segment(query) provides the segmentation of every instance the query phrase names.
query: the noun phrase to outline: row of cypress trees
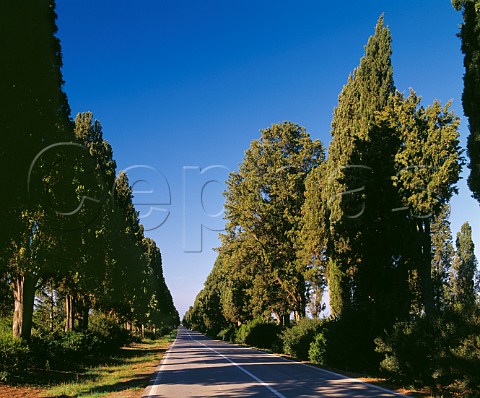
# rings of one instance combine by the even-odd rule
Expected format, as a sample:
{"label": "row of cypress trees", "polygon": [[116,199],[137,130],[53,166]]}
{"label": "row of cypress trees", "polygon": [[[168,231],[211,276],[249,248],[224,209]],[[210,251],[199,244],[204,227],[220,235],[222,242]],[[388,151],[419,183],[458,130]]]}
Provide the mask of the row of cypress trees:
{"label": "row of cypress trees", "polygon": [[279,325],[288,326],[292,313],[296,321],[305,316],[308,308],[311,316],[319,317],[328,296],[330,318],[349,326],[342,329],[345,346],[360,348],[349,356],[363,355],[376,362],[374,339],[393,330],[395,323],[423,318],[435,319],[452,310],[471,317],[478,309],[478,294],[475,284],[476,261],[470,226],[466,222],[458,233],[454,250],[449,221],[449,202],[456,189],[464,160],[459,143],[459,118],[450,109],[450,102],[443,106],[437,101],[424,108],[420,98],[412,89],[408,95],[396,91],[391,60],[391,33],[381,16],[365,48],[365,53],[340,93],[332,122],[332,137],[327,156],[319,140],[313,141],[303,127],[287,122],[262,130],[261,138],[252,142],[238,171],[230,174],[226,193],[226,229],[215,265],[198,297],[183,319],[186,325],[214,335],[223,329],[249,322],[259,316],[268,319],[273,315]]}
{"label": "row of cypress trees", "polygon": [[8,0],[2,4],[0,46],[3,60],[0,64],[2,109],[0,120],[4,141],[0,149],[1,182],[0,209],[0,269],[1,309],[4,315],[13,315],[13,335],[17,338],[30,338],[34,308],[41,308],[48,296],[55,305],[63,307],[65,329],[88,328],[88,316],[93,310],[112,315],[120,322],[153,327],[178,323],[178,315],[163,276],[161,254],[154,241],[146,237],[132,202],[132,191],[125,173],[117,173],[112,148],[104,138],[100,123],[89,113],[81,113],[72,122],[67,97],[62,88],[62,53],[57,34],[55,0],[16,1]]}

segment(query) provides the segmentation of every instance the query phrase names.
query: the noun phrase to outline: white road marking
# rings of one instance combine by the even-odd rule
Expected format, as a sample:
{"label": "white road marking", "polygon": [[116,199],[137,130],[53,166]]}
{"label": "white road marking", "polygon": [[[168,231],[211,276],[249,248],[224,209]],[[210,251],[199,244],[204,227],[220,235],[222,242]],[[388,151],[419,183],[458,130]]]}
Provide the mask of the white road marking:
{"label": "white road marking", "polygon": [[[332,375],[345,380],[355,382],[376,389],[380,391],[398,396],[407,398],[407,396],[369,383],[334,372],[307,364],[295,361],[279,356],[262,351],[266,354],[279,358],[285,361],[304,366],[325,373]],[[221,353],[197,340],[195,340],[187,330],[185,330],[191,340],[211,350],[238,368],[253,379],[266,388],[279,398],[286,398],[285,396],[276,390],[267,383],[263,381],[253,374]],[[156,371],[157,375],[154,381],[154,384],[148,394],[143,396],[144,397],[156,396],[161,385],[160,380],[162,373],[162,369],[165,362],[169,356],[171,350],[177,341],[178,334],[174,341],[167,351],[160,365]],[[250,347],[242,347],[246,348],[254,349]]]}
{"label": "white road marking", "polygon": [[160,386],[160,379],[162,374],[162,370],[163,366],[170,354],[170,352],[177,341],[178,333],[174,341],[171,346],[170,346],[166,352],[164,357],[162,359],[161,363],[155,372],[157,373],[153,385],[148,394],[149,395],[144,395],[141,397],[147,397],[154,396],[158,395],[158,390]]}
{"label": "white road marking", "polygon": [[200,344],[216,353],[216,354],[220,356],[229,362],[234,365],[242,371],[260,384],[265,387],[275,395],[280,398],[286,398],[286,396],[285,396],[276,390],[267,383],[263,381],[253,374],[238,364],[231,360],[231,359],[220,353],[211,347],[208,346],[197,340],[196,340],[187,332],[189,337],[194,341],[199,344]]}
{"label": "white road marking", "polygon": [[[318,371],[336,376],[347,381],[350,381],[362,384],[367,386],[387,393],[406,398],[408,398],[406,395],[378,386],[362,381],[358,379],[349,377],[338,373],[321,368],[311,365],[304,363],[299,362],[285,358],[280,356],[275,356],[285,361],[290,362],[304,366]],[[272,354],[266,353],[272,355]]]}

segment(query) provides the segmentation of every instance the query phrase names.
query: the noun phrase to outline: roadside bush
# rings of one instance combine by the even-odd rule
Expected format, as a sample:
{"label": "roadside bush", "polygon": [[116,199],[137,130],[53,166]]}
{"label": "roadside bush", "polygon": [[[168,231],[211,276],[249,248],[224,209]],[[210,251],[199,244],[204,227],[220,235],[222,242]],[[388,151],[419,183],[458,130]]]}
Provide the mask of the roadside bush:
{"label": "roadside bush", "polygon": [[116,349],[133,341],[133,337],[130,332],[117,323],[116,319],[100,314],[91,317],[89,324],[89,332],[93,335],[91,339],[92,345],[92,349],[104,353],[109,353]]}
{"label": "roadside bush", "polygon": [[280,328],[271,321],[266,321],[261,318],[257,318],[242,325],[239,329],[236,335],[236,343],[245,344],[261,348],[270,348],[280,332]]}
{"label": "roadside bush", "polygon": [[378,365],[381,359],[381,355],[375,351],[375,346],[374,339],[378,336],[373,329],[371,324],[368,320],[368,315],[360,313],[351,313],[342,318],[329,320],[325,322],[325,328],[324,335],[328,344],[326,354],[326,364],[336,368],[361,372],[373,373],[378,372]]}
{"label": "roadside bush", "polygon": [[451,314],[444,314],[442,318],[432,319],[424,317],[413,321],[396,323],[390,334],[376,339],[377,351],[385,355],[380,365],[381,369],[389,380],[407,385],[419,386],[429,386],[435,393],[448,394],[459,394],[463,397],[480,397],[480,324],[477,319],[466,320]]}
{"label": "roadside bush", "polygon": [[58,369],[71,368],[82,362],[85,358],[93,352],[92,341],[92,336],[87,334],[76,332],[59,332],[41,331],[41,333],[35,332],[32,336],[28,343],[30,350],[34,366],[39,368],[52,369]]}
{"label": "roadside bush", "polygon": [[6,381],[13,375],[26,369],[30,366],[30,358],[29,354],[30,352],[28,346],[23,342],[12,337],[11,332],[7,333],[0,333],[0,381]]}
{"label": "roadside bush", "polygon": [[391,381],[415,386],[432,385],[435,371],[435,365],[439,360],[438,356],[441,355],[438,337],[435,332],[434,327],[427,319],[423,318],[416,321],[408,322],[400,322],[394,325],[393,331],[383,339],[379,338],[375,340],[377,347],[377,352],[385,354],[385,358],[380,362],[380,368]]}
{"label": "roadside bush", "polygon": [[236,331],[234,327],[232,325],[231,327],[221,330],[216,337],[224,341],[231,342],[235,342],[236,335]]}
{"label": "roadside bush", "polygon": [[101,315],[91,317],[91,321],[87,332],[79,332],[75,331],[65,332],[60,330],[52,331],[43,329],[35,330],[28,344],[30,351],[33,365],[38,368],[49,369],[74,369],[83,363],[90,360],[93,356],[103,355],[112,353],[120,347],[132,341],[132,337],[129,332],[117,324],[115,320]]}
{"label": "roadside bush", "polygon": [[316,335],[321,332],[325,321],[318,319],[302,318],[297,324],[290,328],[286,329],[283,333],[281,338],[283,343],[283,350],[285,354],[295,357],[301,360],[308,360],[310,344],[314,341]]}
{"label": "roadside bush", "polygon": [[315,337],[315,340],[311,343],[308,354],[310,362],[320,365],[326,365],[326,356],[327,342],[325,337],[322,333],[318,333]]}
{"label": "roadside bush", "polygon": [[165,335],[170,333],[172,329],[170,326],[170,328],[166,327],[162,327],[155,330],[156,331],[150,330],[145,330],[144,333],[144,337],[148,339],[153,340],[157,339]]}

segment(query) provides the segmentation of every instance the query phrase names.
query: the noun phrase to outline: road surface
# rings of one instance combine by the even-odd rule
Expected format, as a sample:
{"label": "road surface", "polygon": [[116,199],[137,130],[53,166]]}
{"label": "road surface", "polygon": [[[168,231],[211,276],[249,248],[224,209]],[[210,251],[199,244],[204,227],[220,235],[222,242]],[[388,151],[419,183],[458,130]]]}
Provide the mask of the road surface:
{"label": "road surface", "polygon": [[212,340],[199,333],[180,327],[176,340],[167,352],[151,383],[145,390],[143,397],[172,397],[176,398],[193,397],[263,397],[268,398],[315,397],[398,397],[402,395],[350,378],[311,366],[292,361],[260,351]]}

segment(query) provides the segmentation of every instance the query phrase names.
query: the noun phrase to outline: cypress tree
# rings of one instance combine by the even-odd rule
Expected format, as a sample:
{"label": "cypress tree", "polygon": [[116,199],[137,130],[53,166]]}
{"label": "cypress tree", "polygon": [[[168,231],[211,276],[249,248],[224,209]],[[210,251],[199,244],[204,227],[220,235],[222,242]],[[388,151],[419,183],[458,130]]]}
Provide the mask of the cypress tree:
{"label": "cypress tree", "polygon": [[[27,185],[30,167],[37,154],[51,144],[72,139],[70,113],[66,96],[62,89],[63,81],[61,72],[62,60],[59,40],[55,35],[57,31],[54,0],[31,0],[22,2],[8,0],[2,3],[0,15],[0,49],[2,59],[0,63],[0,91],[2,107],[0,114],[0,124],[3,140],[0,150],[0,167],[4,171],[0,177],[1,187],[8,187],[0,199],[0,219],[2,223],[0,230],[0,259],[3,270],[9,273],[13,286],[15,302],[15,310],[13,332],[15,337],[29,338],[32,322],[33,300],[41,262],[26,261],[28,256],[41,247],[45,248],[51,231],[46,231],[45,213],[42,208],[43,204],[28,196]],[[34,248],[31,243],[37,244],[41,236],[45,241]],[[45,169],[51,168],[52,164],[46,164]]]}
{"label": "cypress tree", "polygon": [[432,221],[431,229],[432,239],[432,274],[434,297],[435,306],[439,311],[443,311],[449,306],[450,286],[449,280],[450,270],[454,257],[454,253],[452,235],[450,228],[450,205],[445,204],[438,215]]}
{"label": "cypress tree", "polygon": [[405,247],[405,255],[410,263],[411,269],[417,270],[421,285],[423,307],[428,316],[435,312],[434,288],[432,280],[432,221],[441,214],[443,208],[457,190],[456,186],[463,162],[459,145],[459,135],[458,131],[459,119],[450,109],[450,102],[443,106],[437,101],[424,109],[420,104],[420,99],[413,90],[406,99],[402,94],[397,93],[391,105],[391,123],[397,131],[402,143],[395,157],[396,172],[392,179],[400,197],[403,209],[408,211],[407,216],[409,245]]}
{"label": "cypress tree", "polygon": [[461,226],[461,230],[457,233],[456,242],[456,250],[455,257],[452,268],[452,292],[454,308],[466,314],[470,313],[475,306],[476,301],[475,282],[475,277],[477,264],[477,260],[474,251],[474,244],[472,238],[472,229],[467,221]]}
{"label": "cypress tree", "polygon": [[470,174],[468,178],[468,184],[475,198],[480,202],[480,0],[451,0],[456,10],[463,10],[463,23],[459,35],[462,42],[461,48],[464,55],[464,65],[465,69],[464,80],[464,88],[462,99],[464,113],[468,119],[470,132],[467,143],[467,148],[470,159],[469,167],[470,169]]}
{"label": "cypress tree", "polygon": [[391,34],[381,15],[376,26],[374,35],[369,39],[359,66],[348,79],[339,96],[338,105],[335,109],[332,122],[332,139],[329,149],[329,153],[323,178],[319,183],[324,185],[321,194],[323,201],[327,204],[325,225],[329,236],[326,252],[329,259],[327,270],[328,283],[332,306],[332,315],[341,317],[344,313],[354,309],[371,307],[372,299],[380,303],[377,281],[382,277],[384,260],[382,238],[382,230],[385,224],[384,215],[384,204],[385,178],[393,168],[392,159],[395,147],[395,137],[379,134],[375,126],[377,113],[385,107],[394,91],[393,72],[391,61]]}

